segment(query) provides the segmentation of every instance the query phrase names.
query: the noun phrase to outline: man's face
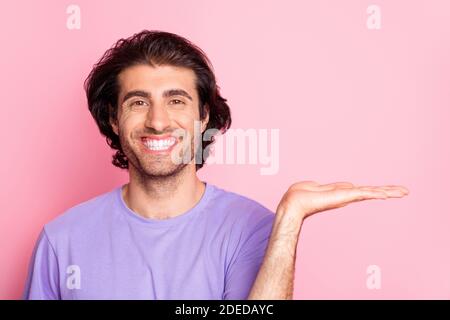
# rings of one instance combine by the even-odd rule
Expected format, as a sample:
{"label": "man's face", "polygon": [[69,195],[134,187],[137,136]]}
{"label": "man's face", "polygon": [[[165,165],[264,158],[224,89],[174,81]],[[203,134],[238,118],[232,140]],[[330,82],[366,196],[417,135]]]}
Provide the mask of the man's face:
{"label": "man's face", "polygon": [[[176,130],[184,130],[189,133],[191,154],[189,160],[194,156],[194,121],[200,121],[199,114],[199,100],[195,84],[196,78],[195,73],[190,69],[166,65],[153,67],[146,65],[135,65],[124,70],[117,76],[120,87],[118,102],[118,108],[117,123],[114,119],[110,121],[115,133],[119,135],[121,146],[129,161],[129,165],[134,167],[144,175],[161,177],[173,175],[185,167],[186,163],[177,164],[172,160],[171,151],[176,152],[181,156],[188,151],[182,148],[182,138],[173,137],[172,133]],[[201,128],[202,133],[206,127],[208,117],[202,121]]]}

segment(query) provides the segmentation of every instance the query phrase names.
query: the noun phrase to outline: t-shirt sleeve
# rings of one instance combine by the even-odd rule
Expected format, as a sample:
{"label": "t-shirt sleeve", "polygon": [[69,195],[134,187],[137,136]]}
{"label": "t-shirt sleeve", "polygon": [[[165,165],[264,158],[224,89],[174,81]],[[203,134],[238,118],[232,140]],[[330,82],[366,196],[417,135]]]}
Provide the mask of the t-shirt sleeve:
{"label": "t-shirt sleeve", "polygon": [[54,250],[50,242],[44,228],[40,234],[34,248],[29,266],[28,274],[23,295],[23,299],[28,300],[49,300],[60,299],[59,289],[59,276],[57,258]]}
{"label": "t-shirt sleeve", "polygon": [[232,261],[226,272],[225,281],[225,288],[223,296],[223,300],[246,300],[249,294],[258,273],[264,257],[270,236],[273,222],[275,215],[269,211],[269,214],[265,216],[250,229],[247,235],[244,239],[243,243],[236,256]]}

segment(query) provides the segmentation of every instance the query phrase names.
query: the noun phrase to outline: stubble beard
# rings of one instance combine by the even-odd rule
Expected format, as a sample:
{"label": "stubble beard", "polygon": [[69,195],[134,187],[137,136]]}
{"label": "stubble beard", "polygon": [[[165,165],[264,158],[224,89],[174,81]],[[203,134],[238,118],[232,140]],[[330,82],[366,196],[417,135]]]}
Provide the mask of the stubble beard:
{"label": "stubble beard", "polygon": [[[143,152],[138,144],[142,142],[132,139],[132,144],[123,134],[119,133],[119,137],[123,152],[128,160],[129,170],[133,170],[137,173],[144,179],[165,180],[165,179],[174,178],[182,173],[192,161],[194,157],[194,138],[190,139],[190,148],[191,150],[189,162],[184,161],[178,164],[173,162],[170,153],[161,155],[155,154],[151,154]],[[185,159],[186,150],[183,147],[179,152],[179,157]],[[183,141],[179,141],[179,143],[183,143]]]}

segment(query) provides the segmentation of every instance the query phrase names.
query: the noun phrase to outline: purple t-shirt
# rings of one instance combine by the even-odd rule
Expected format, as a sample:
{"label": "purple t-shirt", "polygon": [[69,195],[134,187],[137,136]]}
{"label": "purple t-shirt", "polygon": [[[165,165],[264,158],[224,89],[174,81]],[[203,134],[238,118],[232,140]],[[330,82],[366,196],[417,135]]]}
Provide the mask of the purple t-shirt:
{"label": "purple t-shirt", "polygon": [[160,220],[144,218],[128,208],[122,197],[122,186],[70,208],[63,214],[46,224],[39,236],[31,260],[23,298],[28,299],[246,299],[261,265],[269,239],[275,214],[260,204],[248,198],[207,183],[203,196],[193,208],[174,218]]}

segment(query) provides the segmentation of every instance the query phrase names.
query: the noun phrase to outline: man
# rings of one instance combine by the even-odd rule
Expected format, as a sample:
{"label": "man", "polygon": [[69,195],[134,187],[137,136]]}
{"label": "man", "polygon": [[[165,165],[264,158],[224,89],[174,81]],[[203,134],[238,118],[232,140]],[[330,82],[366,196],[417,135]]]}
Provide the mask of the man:
{"label": "man", "polygon": [[[129,171],[129,183],[73,207],[43,227],[34,251],[24,294],[25,299],[292,299],[296,245],[303,219],[314,213],[343,206],[353,201],[401,197],[409,192],[401,186],[357,187],[345,182],[323,185],[308,181],[293,184],[285,194],[278,206],[275,214],[255,201],[199,180],[196,173],[203,165],[213,138],[197,140],[195,133],[197,124],[202,134],[213,128],[225,133],[231,123],[230,109],[220,93],[208,58],[198,47],[182,37],[167,32],[144,31],[126,39],[121,39],[97,62],[85,83],[89,109],[110,147],[116,150],[113,160],[114,165]],[[200,162],[196,161],[199,152],[206,151]]]}

